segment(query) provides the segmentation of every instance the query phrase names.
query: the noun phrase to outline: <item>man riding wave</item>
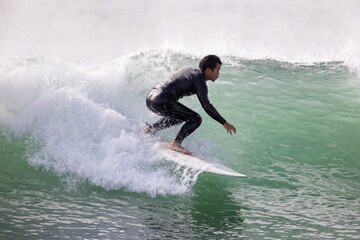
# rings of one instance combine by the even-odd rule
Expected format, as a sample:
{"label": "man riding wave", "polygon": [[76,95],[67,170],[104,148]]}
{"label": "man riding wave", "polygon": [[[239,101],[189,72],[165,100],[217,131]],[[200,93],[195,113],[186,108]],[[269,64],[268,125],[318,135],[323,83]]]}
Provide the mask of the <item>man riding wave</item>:
{"label": "man riding wave", "polygon": [[169,127],[175,125],[185,122],[173,141],[169,144],[168,148],[182,153],[191,155],[192,153],[181,146],[183,140],[193,132],[200,126],[202,119],[200,115],[189,108],[178,102],[182,97],[196,94],[203,108],[207,114],[224,126],[224,127],[231,136],[233,131],[236,135],[236,128],[224,119],[210,102],[208,98],[208,89],[206,83],[209,80],[213,82],[218,78],[222,63],[219,57],[215,55],[207,55],[199,62],[199,69],[190,68],[184,68],[176,72],[162,82],[157,85],[151,90],[146,99],[147,107],[153,112],[163,117],[154,124],[150,125],[145,129],[145,133],[155,132]]}

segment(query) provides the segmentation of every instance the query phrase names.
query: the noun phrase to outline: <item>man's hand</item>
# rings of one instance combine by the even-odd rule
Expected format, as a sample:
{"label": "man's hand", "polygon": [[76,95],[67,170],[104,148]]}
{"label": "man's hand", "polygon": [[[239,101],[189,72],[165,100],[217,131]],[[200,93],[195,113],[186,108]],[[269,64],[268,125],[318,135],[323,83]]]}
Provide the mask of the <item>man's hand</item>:
{"label": "man's hand", "polygon": [[223,127],[227,130],[227,134],[228,132],[231,136],[232,134],[232,130],[236,135],[236,128],[232,125],[226,122],[223,126],[225,126]]}

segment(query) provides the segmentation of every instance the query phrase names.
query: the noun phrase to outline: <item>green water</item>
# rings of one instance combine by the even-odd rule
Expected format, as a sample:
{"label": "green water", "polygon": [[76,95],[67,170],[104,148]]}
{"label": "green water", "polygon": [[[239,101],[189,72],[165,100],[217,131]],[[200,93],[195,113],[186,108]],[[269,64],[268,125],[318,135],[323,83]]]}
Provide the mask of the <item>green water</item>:
{"label": "green water", "polygon": [[[146,191],[136,191],[129,185],[110,188],[90,177],[82,177],[80,170],[60,172],[55,164],[48,168],[47,161],[65,160],[67,155],[57,155],[41,164],[34,164],[33,153],[39,146],[34,149],[28,140],[40,131],[36,128],[12,138],[9,137],[9,126],[2,123],[4,131],[0,138],[0,239],[162,239],[360,239],[360,102],[357,77],[342,63],[337,62],[308,65],[292,64],[267,60],[251,61],[228,57],[224,62],[218,82],[208,84],[210,100],[226,119],[236,127],[238,132],[236,136],[226,135],[224,129],[206,115],[195,97],[184,99],[184,103],[199,112],[204,120],[199,130],[184,143],[187,147],[200,146],[196,151],[218,159],[225,165],[247,175],[247,180],[201,173],[193,186],[188,186],[189,190],[180,194],[150,194]],[[135,98],[145,98],[146,90],[134,90]],[[199,59],[181,58],[188,65],[195,64]],[[165,63],[161,63],[164,68],[173,68]],[[162,134],[172,134],[176,130],[170,130]],[[144,76],[133,76],[135,81]],[[139,111],[146,108],[139,105]],[[44,148],[51,155],[49,148]]]}

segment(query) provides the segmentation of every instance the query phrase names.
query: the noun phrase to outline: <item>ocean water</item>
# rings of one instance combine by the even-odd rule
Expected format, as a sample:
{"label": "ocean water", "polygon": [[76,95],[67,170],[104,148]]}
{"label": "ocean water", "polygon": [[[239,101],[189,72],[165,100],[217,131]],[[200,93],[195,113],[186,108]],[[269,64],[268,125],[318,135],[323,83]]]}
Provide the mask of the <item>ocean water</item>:
{"label": "ocean water", "polygon": [[[0,239],[303,239],[360,239],[360,50],[359,46],[360,6],[359,1],[304,1],[300,2],[274,1],[197,1],[153,1],[94,1],[71,2],[55,1],[1,1],[0,7],[0,141]],[[247,175],[247,179],[220,176],[170,164],[159,149],[148,144],[142,131],[146,122],[154,122],[159,118],[146,109],[145,97],[154,85],[182,67],[197,65],[203,55],[217,53],[223,61],[219,79],[214,83],[208,83],[210,100],[226,120],[237,128],[237,135],[227,135],[225,129],[206,114],[195,96],[182,99],[183,103],[198,112],[204,118],[201,127],[184,141],[185,147]],[[169,142],[179,130],[179,126],[158,133],[157,137]]]}

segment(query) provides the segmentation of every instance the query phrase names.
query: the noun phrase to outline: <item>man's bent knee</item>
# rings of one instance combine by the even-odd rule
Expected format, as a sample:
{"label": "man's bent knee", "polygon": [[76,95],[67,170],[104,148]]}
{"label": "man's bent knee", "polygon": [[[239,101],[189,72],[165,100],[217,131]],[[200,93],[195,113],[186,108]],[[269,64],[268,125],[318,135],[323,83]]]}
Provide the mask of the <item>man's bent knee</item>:
{"label": "man's bent knee", "polygon": [[194,119],[194,121],[197,125],[198,128],[201,124],[202,122],[202,117],[198,114],[197,114]]}

